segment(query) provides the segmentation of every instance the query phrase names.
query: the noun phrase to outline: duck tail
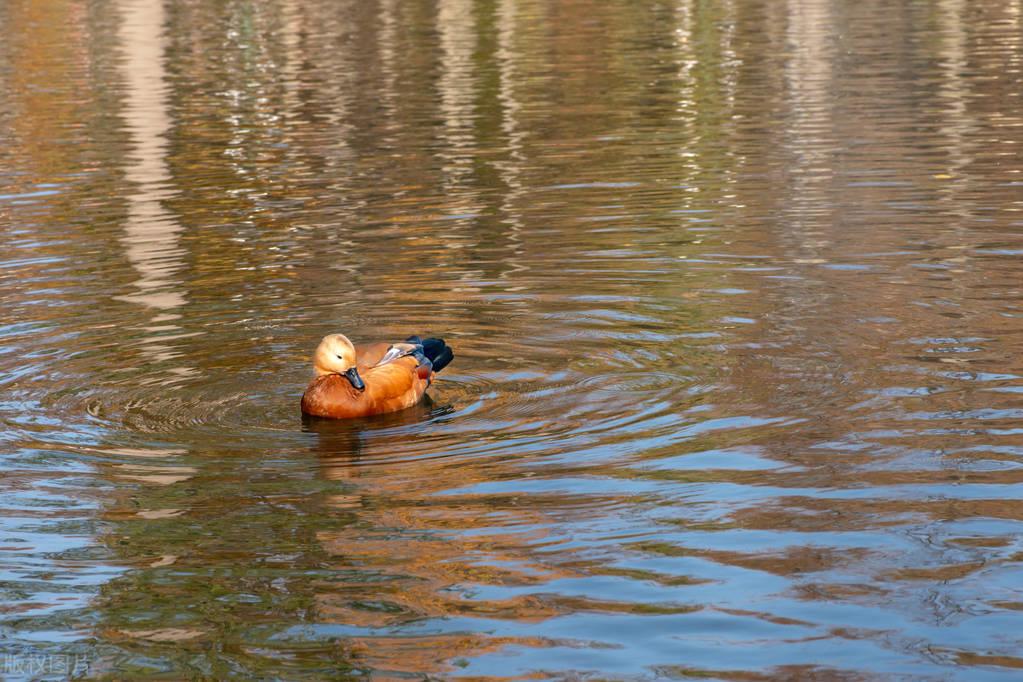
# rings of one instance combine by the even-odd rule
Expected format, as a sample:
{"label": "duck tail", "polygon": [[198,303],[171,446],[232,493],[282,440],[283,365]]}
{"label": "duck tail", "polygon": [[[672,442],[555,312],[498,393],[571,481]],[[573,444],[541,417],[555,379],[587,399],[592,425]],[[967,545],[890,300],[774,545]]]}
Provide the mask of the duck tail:
{"label": "duck tail", "polygon": [[418,344],[422,346],[424,355],[430,360],[434,372],[438,372],[445,368],[454,358],[453,350],[440,338],[432,338],[422,339],[417,336],[407,338],[406,342]]}

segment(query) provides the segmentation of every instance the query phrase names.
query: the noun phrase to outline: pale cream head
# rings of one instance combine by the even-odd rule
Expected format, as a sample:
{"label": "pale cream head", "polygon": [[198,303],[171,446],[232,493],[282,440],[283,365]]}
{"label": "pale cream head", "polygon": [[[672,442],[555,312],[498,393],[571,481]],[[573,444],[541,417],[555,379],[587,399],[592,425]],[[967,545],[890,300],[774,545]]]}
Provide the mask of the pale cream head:
{"label": "pale cream head", "polygon": [[332,334],[323,338],[316,350],[314,356],[314,366],[317,376],[321,376],[329,374],[343,374],[356,367],[356,351],[354,346],[348,338],[341,334]]}

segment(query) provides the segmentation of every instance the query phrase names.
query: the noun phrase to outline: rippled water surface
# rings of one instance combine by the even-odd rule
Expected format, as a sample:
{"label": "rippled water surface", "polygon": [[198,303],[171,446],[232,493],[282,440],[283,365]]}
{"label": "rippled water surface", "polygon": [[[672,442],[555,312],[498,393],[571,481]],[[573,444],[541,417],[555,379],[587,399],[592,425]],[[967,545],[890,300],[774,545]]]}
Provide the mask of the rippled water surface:
{"label": "rippled water surface", "polygon": [[[1023,658],[1023,11],[1013,1],[662,0],[345,0],[5,0],[0,22],[0,675],[21,678],[77,676],[114,679],[593,678],[1020,680]],[[420,333],[443,335],[458,354],[421,407],[353,423],[303,423],[297,408],[319,337],[340,330],[361,342]]]}

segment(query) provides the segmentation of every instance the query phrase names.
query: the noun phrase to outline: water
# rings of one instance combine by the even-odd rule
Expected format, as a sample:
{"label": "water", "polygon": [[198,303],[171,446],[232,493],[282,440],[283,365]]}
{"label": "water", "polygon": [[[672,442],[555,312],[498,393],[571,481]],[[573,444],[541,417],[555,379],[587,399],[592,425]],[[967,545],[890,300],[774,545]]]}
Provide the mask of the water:
{"label": "water", "polygon": [[[76,676],[119,679],[596,678],[1015,680],[1023,667],[1023,19],[1017,3],[758,0],[615,2],[501,0],[244,2],[10,0],[0,4],[0,202],[0,666],[10,679]],[[297,409],[317,340],[337,330],[363,341],[440,333],[458,353],[424,405],[404,413],[355,423],[303,423]]]}

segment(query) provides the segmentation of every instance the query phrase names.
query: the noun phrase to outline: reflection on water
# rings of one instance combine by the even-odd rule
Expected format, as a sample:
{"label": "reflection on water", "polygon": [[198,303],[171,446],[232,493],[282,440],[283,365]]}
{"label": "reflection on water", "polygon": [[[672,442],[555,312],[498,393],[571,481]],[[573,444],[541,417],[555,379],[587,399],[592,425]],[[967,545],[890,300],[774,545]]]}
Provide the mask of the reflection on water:
{"label": "reflection on water", "polygon": [[167,112],[163,58],[163,8],[161,4],[137,0],[128,0],[124,5],[121,28],[124,57],[120,62],[126,83],[124,116],[133,146],[129,164],[125,168],[125,178],[136,185],[136,190],[127,194],[128,214],[125,225],[124,253],[141,276],[136,284],[143,292],[134,299],[159,309],[175,308],[184,304],[184,297],[179,293],[158,291],[174,283],[173,277],[185,252],[177,244],[181,228],[163,207],[162,202],[169,194],[165,186],[172,180],[165,161],[167,143],[165,139],[172,125]]}
{"label": "reflection on water", "polygon": [[[1023,443],[1021,304],[1023,16],[1013,3],[643,2],[492,0],[189,3],[130,0],[116,4],[16,0],[0,4],[0,228],[6,248],[0,260],[0,489],[0,654],[85,656],[93,676],[322,679],[356,677],[836,678],[1017,679],[1020,669]],[[443,333],[459,354],[425,404],[400,414],[348,423],[301,420],[297,408],[316,341],[333,330],[364,340]]]}

